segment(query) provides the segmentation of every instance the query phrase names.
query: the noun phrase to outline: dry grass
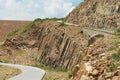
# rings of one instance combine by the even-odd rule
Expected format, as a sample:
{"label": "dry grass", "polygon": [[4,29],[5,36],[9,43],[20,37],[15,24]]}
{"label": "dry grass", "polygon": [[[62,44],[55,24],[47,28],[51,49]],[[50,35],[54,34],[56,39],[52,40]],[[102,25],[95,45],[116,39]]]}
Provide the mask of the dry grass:
{"label": "dry grass", "polygon": [[11,67],[1,66],[0,64],[0,80],[5,80],[18,74],[21,72],[19,69],[16,69]]}
{"label": "dry grass", "polygon": [[45,70],[46,72],[46,74],[43,80],[68,80],[68,72],[60,72],[49,70]]}

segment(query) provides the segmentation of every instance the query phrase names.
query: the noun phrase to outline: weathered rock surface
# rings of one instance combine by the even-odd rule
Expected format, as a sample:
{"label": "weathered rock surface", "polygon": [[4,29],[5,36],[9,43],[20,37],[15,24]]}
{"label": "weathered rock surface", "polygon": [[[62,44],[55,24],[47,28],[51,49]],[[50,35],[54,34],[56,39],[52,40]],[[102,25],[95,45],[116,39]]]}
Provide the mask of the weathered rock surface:
{"label": "weathered rock surface", "polygon": [[[115,74],[113,73],[109,73],[109,69],[111,65],[112,60],[110,55],[111,53],[111,51],[109,50],[111,46],[112,45],[113,45],[111,41],[110,42],[110,38],[106,39],[108,38],[103,38],[105,39],[100,39],[98,40],[88,47],[87,52],[87,54],[84,58],[79,65],[81,67],[76,74],[77,74],[76,77],[74,75],[73,80],[79,80],[84,75],[90,79],[88,80],[102,80],[106,78],[106,79],[110,77],[110,79],[114,78],[116,76],[112,76]],[[106,75],[105,77],[103,76]],[[85,67],[87,66],[87,68]],[[87,62],[87,65],[86,64]]]}
{"label": "weathered rock surface", "polygon": [[59,27],[59,23],[53,21],[47,22],[49,21],[43,21],[43,22],[35,24],[32,27],[31,25],[32,31],[29,32],[21,36],[22,35],[17,35],[16,37],[9,39],[7,39],[3,45],[5,47],[10,47],[14,49],[34,48],[38,48],[37,59],[39,62],[48,66],[57,67],[62,67],[63,69],[67,69],[71,70],[75,65],[79,63],[82,58],[83,55],[87,45],[87,41],[82,35],[80,32],[82,28],[69,26],[63,27]]}
{"label": "weathered rock surface", "polygon": [[[94,80],[94,79],[99,80],[103,79],[103,75],[109,72],[108,67],[110,67],[111,59],[110,61],[110,57],[111,51],[110,53],[109,49],[112,45],[112,43],[108,37],[96,37],[96,39],[93,43],[88,46],[88,41],[85,37],[81,32],[81,28],[80,27],[70,26],[60,27],[59,24],[61,24],[54,21],[45,21],[37,23],[36,23],[31,26],[31,30],[28,32],[21,35],[22,34],[17,35],[14,37],[6,40],[3,45],[5,47],[9,47],[13,49],[24,50],[24,49],[28,49],[28,53],[27,55],[29,55],[32,57],[38,56],[36,57],[39,62],[48,66],[56,67],[60,67],[64,69],[72,70],[73,69],[75,65],[79,64],[76,68],[75,66],[75,70],[73,73],[73,80],[86,79],[91,80],[89,79]],[[29,54],[29,50],[32,49],[34,49],[35,53],[34,51],[32,54]],[[109,74],[105,77],[108,78]]]}
{"label": "weathered rock surface", "polygon": [[[86,37],[83,32],[84,27],[95,29],[100,29],[104,30],[113,31],[119,26],[120,26],[119,22],[120,18],[120,11],[119,9],[120,5],[120,1],[118,0],[85,0],[85,1],[72,11],[65,19],[66,22],[71,23],[77,24],[80,26],[73,26],[75,25],[69,26],[60,26],[61,23],[57,23],[56,21],[44,21],[44,20],[33,24],[30,31],[26,33],[17,35],[13,38],[7,39],[3,45],[3,47],[9,47],[13,49],[21,49],[19,50],[28,49],[33,49],[37,50],[33,53],[32,52],[32,57],[35,57],[39,62],[48,66],[56,67],[60,67],[64,69],[72,70],[73,69],[75,65],[77,65],[74,70],[73,73],[72,79],[75,80],[96,80],[113,79],[113,80],[118,78],[118,72],[110,72],[109,69],[111,65],[112,60],[111,57],[112,51],[109,50],[113,44],[114,43],[110,40],[114,38],[112,38],[107,36],[104,36],[105,34],[100,34],[104,32],[102,31],[96,35],[92,36],[92,38],[88,39],[86,39]],[[92,35],[93,33],[96,34],[98,30],[94,30],[96,32],[95,33],[90,30],[86,30],[86,33]]]}
{"label": "weathered rock surface", "polygon": [[104,29],[110,30],[114,29],[120,25],[120,14],[119,16],[120,12],[120,1],[118,0],[85,0],[85,1],[75,8],[65,19],[66,22],[77,24],[82,26],[83,27],[90,27]]}
{"label": "weathered rock surface", "polygon": [[55,67],[58,67],[59,66],[65,69],[71,69],[75,66],[74,65],[79,63],[80,59],[84,53],[84,52],[86,45],[86,40],[81,36],[80,32],[80,28],[76,27],[70,27],[70,26],[63,28],[58,28],[56,25],[54,28],[54,25],[49,25],[49,27],[46,27],[42,28],[41,26],[41,30],[39,34],[40,34],[38,40],[39,45],[38,49],[39,47],[39,52],[41,53],[38,57],[39,61],[44,64],[47,65]]}

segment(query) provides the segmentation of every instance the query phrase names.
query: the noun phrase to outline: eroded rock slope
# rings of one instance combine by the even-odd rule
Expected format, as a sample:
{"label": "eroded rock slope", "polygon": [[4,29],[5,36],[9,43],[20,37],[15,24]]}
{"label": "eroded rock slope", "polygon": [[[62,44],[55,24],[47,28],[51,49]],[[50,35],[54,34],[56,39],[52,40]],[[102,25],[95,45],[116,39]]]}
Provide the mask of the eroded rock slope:
{"label": "eroded rock slope", "polygon": [[54,21],[45,21],[37,23],[36,23],[31,26],[31,31],[28,32],[21,35],[22,34],[19,34],[16,36],[12,38],[6,40],[3,45],[5,47],[9,47],[15,49],[21,49],[21,50],[26,48],[28,49],[33,48],[37,50],[32,54],[36,56],[36,57],[39,62],[48,66],[57,67],[62,67],[63,69],[67,69],[71,70],[75,65],[77,65],[84,54],[85,48],[87,45],[87,41],[81,33],[81,29],[80,27],[66,26],[63,27],[59,25],[62,23],[58,23]]}
{"label": "eroded rock slope", "polygon": [[75,8],[65,19],[65,21],[71,23],[78,24],[84,27],[89,27],[100,28],[110,30],[115,28],[119,26],[120,24],[120,14],[119,16],[120,12],[120,1],[118,0],[85,0],[85,1]]}

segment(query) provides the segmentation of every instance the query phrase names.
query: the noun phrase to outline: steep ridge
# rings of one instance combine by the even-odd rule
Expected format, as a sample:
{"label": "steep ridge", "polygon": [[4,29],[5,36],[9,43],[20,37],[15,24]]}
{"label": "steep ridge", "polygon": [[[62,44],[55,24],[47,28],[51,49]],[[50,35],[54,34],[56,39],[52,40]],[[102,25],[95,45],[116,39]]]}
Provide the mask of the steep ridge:
{"label": "steep ridge", "polygon": [[[113,58],[112,54],[117,53],[119,47],[117,49],[115,48],[113,50],[109,50],[111,49],[111,47],[116,47],[117,45],[119,46],[119,44],[118,42],[116,46],[114,43],[115,38],[111,37],[107,36],[109,37],[102,37],[94,41],[94,39],[90,40],[90,44],[91,43],[86,49],[86,54],[81,61],[75,68],[73,72],[73,75],[72,80],[119,80],[118,73],[118,71],[116,71],[116,67],[118,67],[119,66],[117,62],[117,65]],[[65,18],[65,22],[70,23],[76,24],[83,28],[83,29],[87,28],[89,30],[89,29],[93,29],[104,30],[109,32],[110,31],[114,31],[115,29],[120,27],[119,21],[120,19],[120,12],[119,14],[120,6],[120,1],[118,0],[86,0],[78,6]],[[90,31],[86,31],[89,34]],[[113,70],[111,69],[115,68],[115,70]],[[110,69],[111,70],[113,71],[111,73]],[[114,64],[114,67],[113,66]]]}
{"label": "steep ridge", "polygon": [[119,13],[120,15],[120,4],[119,0],[85,0],[85,1],[75,8],[65,19],[66,22],[77,24],[81,25],[83,27],[90,27],[104,29],[111,30],[116,28],[120,25],[119,23],[120,17]]}

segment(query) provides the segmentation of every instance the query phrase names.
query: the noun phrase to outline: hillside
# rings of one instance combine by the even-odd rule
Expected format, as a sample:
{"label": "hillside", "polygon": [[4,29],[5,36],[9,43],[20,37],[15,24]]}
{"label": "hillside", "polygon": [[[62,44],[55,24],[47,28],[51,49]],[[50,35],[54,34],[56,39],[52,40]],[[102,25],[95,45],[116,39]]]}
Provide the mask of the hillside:
{"label": "hillside", "polygon": [[[69,76],[72,80],[119,80],[120,75],[118,69],[120,66],[120,35],[119,20],[120,12],[119,14],[120,1],[118,0],[85,0],[85,1],[76,7],[69,15],[65,17],[64,21],[60,19],[53,18],[49,19],[50,18],[44,19],[37,19],[32,22],[28,25],[17,31],[14,35],[9,38],[7,38],[1,46],[0,51],[0,61],[5,62],[7,62],[19,64],[31,65],[39,67],[45,69],[57,70],[56,73],[54,74],[58,74],[58,72],[57,71],[70,71]],[[60,79],[66,80],[66,74],[64,77],[60,77],[55,80],[62,80]],[[55,77],[53,73],[51,77]],[[50,71],[46,74],[49,75]]]}
{"label": "hillside", "polygon": [[117,28],[120,24],[120,14],[119,16],[120,12],[120,5],[119,0],[86,0],[78,6],[70,13],[69,14],[65,19],[66,22],[77,24],[81,25],[83,27],[91,27],[110,30]]}
{"label": "hillside", "polygon": [[[97,69],[98,71],[105,70],[106,71],[98,74],[103,75],[105,75],[107,71],[108,72],[109,72],[109,66],[111,66],[112,59],[110,60],[108,60],[112,57],[110,56],[114,50],[112,51],[111,52],[110,48],[115,46],[114,45],[112,41],[112,36],[104,36],[97,34],[96,36],[92,37],[88,40],[88,38],[83,32],[83,28],[74,26],[66,25],[62,23],[59,23],[53,20],[40,20],[30,23],[32,24],[28,26],[17,32],[20,33],[6,40],[2,46],[1,52],[0,61],[5,61],[18,64],[22,64],[39,66],[40,67],[44,65],[44,66],[48,66],[65,71],[68,70],[73,70],[75,66],[79,64],[80,68],[80,70],[79,74],[84,75],[88,74],[87,71],[91,73],[93,72],[91,71]],[[78,73],[75,71],[73,71],[73,79],[79,76],[75,75]],[[88,68],[89,66],[94,68],[90,69],[90,72]],[[107,68],[103,69],[103,67],[105,67]],[[94,61],[96,61],[97,60],[96,64]],[[98,76],[98,78],[100,77],[102,76]],[[91,34],[93,32],[92,30]],[[101,58],[104,57],[103,59]],[[104,61],[105,59],[105,63]],[[83,72],[84,70],[84,74]]]}
{"label": "hillside", "polygon": [[[119,56],[119,40],[118,36],[112,36],[104,34],[105,33],[110,33],[111,35],[111,32],[114,33],[114,31],[118,31],[116,32],[119,33],[120,21],[120,1],[118,0],[85,0],[84,2],[79,5],[65,18],[65,22],[70,23],[76,24],[83,28],[83,32],[85,34],[90,34],[87,36],[90,36],[89,39],[91,36],[91,32],[92,34],[93,35],[102,34],[107,37],[105,37],[101,39],[97,39],[95,42],[94,39],[87,40],[91,43],[87,49],[86,54],[83,59],[76,67],[73,73],[73,75],[72,79],[75,80],[113,80],[119,80],[118,75],[119,75],[117,70],[116,72],[118,66],[120,66],[119,63],[118,57],[116,56]],[[84,29],[87,29],[86,32]],[[119,30],[116,30],[117,28]],[[97,31],[95,32],[92,31]]]}
{"label": "hillside", "polygon": [[11,32],[19,29],[24,27],[26,25],[30,23],[32,21],[18,21],[4,20],[0,20],[0,40],[3,40],[1,39],[6,38],[4,37],[8,35],[7,34]]}

